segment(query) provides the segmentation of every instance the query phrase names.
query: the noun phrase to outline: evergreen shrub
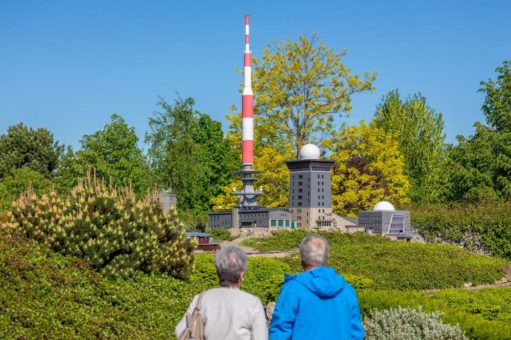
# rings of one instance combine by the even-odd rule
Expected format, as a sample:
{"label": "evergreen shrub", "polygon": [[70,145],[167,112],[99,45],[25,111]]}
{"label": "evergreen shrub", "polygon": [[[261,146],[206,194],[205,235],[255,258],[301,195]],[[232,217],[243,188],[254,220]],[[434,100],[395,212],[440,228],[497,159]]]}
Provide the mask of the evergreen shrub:
{"label": "evergreen shrub", "polygon": [[447,340],[468,339],[457,325],[455,326],[444,324],[440,318],[441,313],[437,312],[429,314],[423,313],[421,307],[417,310],[409,308],[403,308],[399,307],[385,310],[379,310],[373,309],[368,316],[364,318],[364,325],[367,340],[378,339],[393,339],[410,340],[421,339],[430,340],[443,339]]}
{"label": "evergreen shrub", "polygon": [[169,214],[164,213],[154,192],[141,200],[136,200],[133,192],[129,187],[121,190],[109,187],[89,175],[72,190],[67,198],[60,198],[53,189],[49,194],[38,196],[30,189],[15,202],[10,213],[10,222],[4,224],[10,229],[47,246],[54,251],[88,260],[93,268],[108,277],[130,277],[138,270],[145,272],[165,273],[177,278],[187,278],[193,269],[192,252],[195,247],[194,241],[185,237],[185,230],[179,223],[174,210]]}
{"label": "evergreen shrub", "polygon": [[511,202],[500,202],[496,203],[462,204],[436,204],[416,206],[411,208],[413,223],[424,237],[433,242],[446,242],[458,244],[469,250],[483,252],[511,259]]}

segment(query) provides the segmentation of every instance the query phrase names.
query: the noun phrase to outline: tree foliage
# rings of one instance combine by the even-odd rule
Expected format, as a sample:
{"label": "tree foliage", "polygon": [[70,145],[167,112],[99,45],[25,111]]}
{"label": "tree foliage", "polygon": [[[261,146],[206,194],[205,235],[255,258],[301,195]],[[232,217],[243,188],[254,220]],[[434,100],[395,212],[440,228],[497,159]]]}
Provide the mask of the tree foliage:
{"label": "tree foliage", "polygon": [[498,79],[480,83],[482,87],[480,91],[486,94],[485,102],[482,108],[488,125],[486,126],[478,122],[474,123],[476,130],[473,136],[466,138],[458,135],[458,144],[450,148],[448,173],[450,186],[449,199],[456,201],[493,201],[501,199],[507,200],[511,199],[511,66],[511,62],[507,61],[496,69]]}
{"label": "tree foliage", "polygon": [[76,152],[69,150],[64,157],[62,168],[59,172],[57,180],[62,191],[66,192],[76,185],[79,179],[85,176],[87,169],[94,168],[98,177],[103,178],[118,187],[131,186],[138,195],[143,195],[151,188],[153,184],[145,156],[137,145],[138,141],[134,128],[128,126],[122,117],[116,114],[112,114],[110,123],[104,126],[104,128],[90,135],[84,135],[81,141],[81,149]]}
{"label": "tree foliage", "polygon": [[444,150],[445,135],[443,131],[444,122],[441,113],[437,113],[426,104],[426,98],[418,93],[409,97],[403,102],[398,91],[394,90],[385,95],[377,107],[374,119],[376,126],[381,128],[388,132],[397,132],[396,137],[399,143],[399,149],[404,158],[405,163],[404,168],[405,175],[408,176],[411,185],[410,192],[410,199],[415,202],[431,202],[441,200],[443,192],[443,182]]}
{"label": "tree foliage", "polygon": [[239,158],[223,134],[220,123],[211,119],[207,114],[201,113],[194,109],[194,102],[192,98],[176,100],[173,105],[161,99],[159,103],[162,110],[149,119],[150,132],[146,134],[146,142],[150,143],[149,153],[151,165],[159,184],[165,187],[170,186],[177,195],[179,209],[191,210],[196,213],[204,214],[210,210],[212,206],[211,199],[221,193],[224,186],[231,182],[233,176],[230,172],[239,167]]}
{"label": "tree foliage", "polygon": [[399,149],[395,134],[391,132],[386,132],[372,124],[368,125],[362,121],[359,126],[346,126],[334,137],[333,142],[325,143],[332,153],[331,157],[335,162],[332,177],[332,207],[335,213],[343,215],[356,216],[359,210],[369,210],[379,201],[385,199],[399,206],[408,202],[409,181],[404,174],[404,161]]}
{"label": "tree foliage", "polygon": [[52,188],[53,184],[52,181],[39,172],[26,167],[25,167],[12,170],[7,176],[0,181],[0,211],[5,211],[10,210],[13,201],[15,201],[22,193],[26,192],[27,188],[30,186],[35,193],[40,194],[48,192]]}
{"label": "tree foliage", "polygon": [[254,59],[254,77],[253,86],[256,97],[255,115],[262,117],[258,131],[263,130],[265,141],[274,144],[291,144],[293,153],[297,156],[301,146],[310,142],[318,142],[331,136],[335,128],[335,118],[348,113],[351,108],[351,97],[355,94],[371,90],[375,75],[366,72],[363,78],[351,71],[342,61],[347,52],[336,53],[325,45],[315,34],[311,39],[302,36],[296,41],[287,40],[279,43],[274,43],[264,50],[261,59]]}
{"label": "tree foliage", "polygon": [[27,127],[22,123],[9,127],[6,134],[0,136],[0,179],[8,175],[11,170],[27,167],[48,177],[52,175],[58,166],[61,155],[62,156],[64,147],[54,140],[53,134],[48,130],[44,128],[34,129]]}

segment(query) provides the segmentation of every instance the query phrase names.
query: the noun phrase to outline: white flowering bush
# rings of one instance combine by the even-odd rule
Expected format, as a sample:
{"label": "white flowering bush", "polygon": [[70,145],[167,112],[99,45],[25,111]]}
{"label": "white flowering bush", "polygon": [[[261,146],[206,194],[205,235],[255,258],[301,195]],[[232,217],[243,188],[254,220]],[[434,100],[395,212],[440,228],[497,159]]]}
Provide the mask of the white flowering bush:
{"label": "white flowering bush", "polygon": [[409,308],[403,308],[399,307],[397,308],[382,310],[371,310],[370,315],[364,318],[364,325],[366,333],[366,339],[412,340],[421,339],[449,340],[468,339],[460,328],[456,326],[444,324],[440,318],[441,313],[437,312],[427,314],[423,312],[421,307],[417,310]]}

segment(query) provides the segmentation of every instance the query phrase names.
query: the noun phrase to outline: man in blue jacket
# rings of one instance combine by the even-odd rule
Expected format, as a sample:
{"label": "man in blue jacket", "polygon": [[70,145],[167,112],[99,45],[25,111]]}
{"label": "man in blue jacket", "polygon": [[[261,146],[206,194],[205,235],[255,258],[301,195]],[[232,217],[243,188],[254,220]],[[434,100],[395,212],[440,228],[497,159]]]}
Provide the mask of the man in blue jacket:
{"label": "man in blue jacket", "polygon": [[333,268],[326,267],[329,255],[329,244],[324,238],[318,235],[309,235],[301,242],[300,253],[304,272],[296,275],[286,275],[284,284],[282,288],[273,314],[270,327],[270,340],[289,339],[299,340],[328,339],[364,339],[364,330],[362,325],[359,307],[355,291]]}

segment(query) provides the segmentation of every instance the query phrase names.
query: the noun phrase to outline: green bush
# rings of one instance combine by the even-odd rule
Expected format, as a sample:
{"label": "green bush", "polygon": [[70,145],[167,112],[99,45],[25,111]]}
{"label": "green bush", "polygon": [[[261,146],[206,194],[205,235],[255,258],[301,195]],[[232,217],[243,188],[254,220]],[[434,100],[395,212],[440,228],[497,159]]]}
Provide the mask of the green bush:
{"label": "green bush", "polygon": [[234,237],[228,229],[220,228],[207,228],[205,233],[208,233],[212,235],[215,240],[224,241],[229,241],[233,240],[237,237],[235,235]]}
{"label": "green bush", "polygon": [[[329,241],[331,248],[331,253],[329,265],[333,267],[340,273],[360,276],[372,280],[371,287],[382,289],[434,289],[460,287],[467,282],[474,284],[493,283],[504,276],[507,261],[501,259],[475,254],[451,245],[439,245],[397,242],[389,240],[383,237],[366,235],[361,233],[351,234],[344,234],[336,232],[320,232]],[[278,232],[269,237],[252,238],[245,240],[243,244],[263,251],[286,250],[296,249],[307,232],[300,230]],[[282,259],[290,265],[292,273],[302,271],[299,255],[295,254]]]}
{"label": "green bush", "polygon": [[436,312],[429,314],[422,313],[422,307],[417,310],[408,308],[403,308],[399,307],[385,310],[371,310],[370,314],[364,320],[364,326],[366,333],[366,339],[370,340],[377,339],[408,339],[412,340],[419,339],[467,339],[462,330],[457,326],[447,325],[442,322],[440,318],[441,313]]}
{"label": "green bush", "polygon": [[[471,338],[482,339],[508,339],[511,332],[511,319],[510,315],[511,309],[511,287],[496,289],[484,289],[477,291],[465,291],[458,289],[454,289],[429,293],[414,291],[382,290],[367,289],[358,291],[358,297],[363,315],[369,315],[372,308],[380,310],[401,307],[417,308],[421,305],[426,313],[430,313],[438,311],[442,312],[441,318],[444,323],[454,325],[459,324],[460,328]],[[471,308],[475,305],[490,307],[492,303],[502,306],[497,313],[481,313],[481,308]]]}
{"label": "green bush", "polygon": [[413,223],[424,237],[432,241],[445,241],[458,244],[470,250],[486,252],[511,259],[511,202],[506,202],[502,203],[489,203],[454,205],[423,205],[412,208]]}
{"label": "green bush", "polygon": [[37,194],[47,193],[51,188],[53,184],[52,181],[40,173],[27,167],[22,167],[24,168],[12,169],[6,177],[0,180],[0,211],[10,211],[12,204],[19,196],[19,195],[25,192],[30,185]]}
{"label": "green bush", "polygon": [[154,194],[137,201],[131,189],[119,190],[109,188],[102,182],[97,181],[89,176],[86,180],[81,182],[74,188],[66,199],[61,199],[55,191],[39,197],[30,190],[13,203],[10,223],[5,224],[8,228],[40,242],[55,251],[88,260],[93,268],[110,277],[130,277],[137,270],[148,272],[166,273],[177,278],[185,278],[192,272],[192,253],[195,243],[185,236],[185,230],[179,224],[174,211],[169,214],[163,212]]}

